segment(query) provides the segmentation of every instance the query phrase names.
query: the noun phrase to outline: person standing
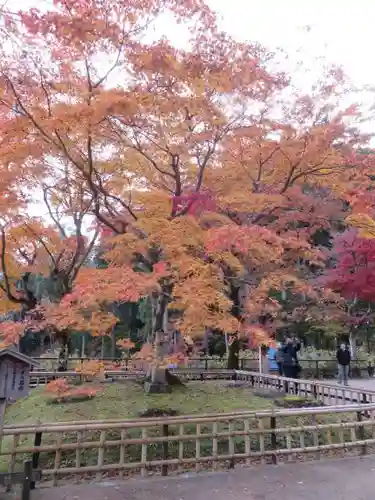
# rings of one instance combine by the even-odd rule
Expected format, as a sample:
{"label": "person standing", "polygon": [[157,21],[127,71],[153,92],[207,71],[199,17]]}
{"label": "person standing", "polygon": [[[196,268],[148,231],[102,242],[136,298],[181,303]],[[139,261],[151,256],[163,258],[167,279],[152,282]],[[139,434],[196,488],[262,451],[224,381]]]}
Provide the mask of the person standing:
{"label": "person standing", "polygon": [[273,373],[278,372],[278,366],[276,361],[276,357],[277,349],[274,345],[270,345],[267,355],[268,359],[268,363],[269,373]]}
{"label": "person standing", "polygon": [[283,372],[285,377],[292,378],[298,378],[299,374],[301,370],[298,360],[297,354],[300,350],[301,346],[299,341],[295,338],[290,337],[286,337],[285,345],[282,349],[283,355]]}
{"label": "person standing", "polygon": [[338,383],[347,386],[349,385],[348,382],[349,371],[351,359],[351,353],[346,344],[342,343],[337,350],[336,356],[338,364]]}
{"label": "person standing", "polygon": [[275,360],[277,364],[279,377],[280,376],[283,376],[283,362],[284,358],[283,345],[280,343],[278,343],[275,355]]}

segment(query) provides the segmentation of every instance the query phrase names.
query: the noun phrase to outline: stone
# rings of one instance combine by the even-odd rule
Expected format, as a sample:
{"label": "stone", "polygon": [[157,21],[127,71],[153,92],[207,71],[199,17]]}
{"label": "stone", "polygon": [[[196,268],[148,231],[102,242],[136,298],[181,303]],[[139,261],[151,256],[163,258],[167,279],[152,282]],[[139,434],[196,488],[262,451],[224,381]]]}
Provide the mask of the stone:
{"label": "stone", "polygon": [[153,382],[146,381],[144,385],[145,391],[147,393],[153,393],[157,394],[166,393],[170,393],[172,389],[171,388],[168,384],[153,383]]}

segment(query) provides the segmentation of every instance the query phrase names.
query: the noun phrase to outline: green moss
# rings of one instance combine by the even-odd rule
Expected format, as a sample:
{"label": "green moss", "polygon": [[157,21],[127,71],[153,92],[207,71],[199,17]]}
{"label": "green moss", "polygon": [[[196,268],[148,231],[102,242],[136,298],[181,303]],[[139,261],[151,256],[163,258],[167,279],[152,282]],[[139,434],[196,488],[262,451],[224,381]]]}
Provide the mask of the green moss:
{"label": "green moss", "polygon": [[42,389],[36,389],[26,398],[15,403],[9,407],[6,413],[6,424],[29,424],[53,422],[65,422],[76,420],[128,419],[138,416],[139,412],[152,408],[166,408],[175,410],[180,414],[191,414],[217,412],[229,412],[239,410],[258,410],[270,408],[271,402],[259,397],[253,396],[248,388],[233,388],[228,386],[228,382],[214,383],[190,382],[185,388],[177,389],[168,394],[146,394],[141,386],[135,383],[130,382],[122,384],[106,384],[102,393],[89,400],[80,402],[73,402],[66,404],[49,404],[48,397],[44,394]]}

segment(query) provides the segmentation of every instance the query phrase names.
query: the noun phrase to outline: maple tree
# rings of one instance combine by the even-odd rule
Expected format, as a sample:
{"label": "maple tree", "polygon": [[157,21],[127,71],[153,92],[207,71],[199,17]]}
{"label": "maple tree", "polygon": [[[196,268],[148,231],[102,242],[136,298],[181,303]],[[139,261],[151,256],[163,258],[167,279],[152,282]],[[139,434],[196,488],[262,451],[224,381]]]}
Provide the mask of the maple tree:
{"label": "maple tree", "polygon": [[375,286],[375,260],[375,239],[361,236],[361,231],[357,229],[349,229],[334,238],[332,249],[330,253],[331,265],[327,268],[319,281],[340,295],[344,299],[337,311],[337,318],[347,331],[351,339],[351,344],[355,346],[355,339],[361,328],[367,329],[374,324]]}
{"label": "maple tree", "polygon": [[[1,307],[4,312],[18,309],[18,322],[6,321],[2,323],[3,344],[16,343],[28,324],[29,328],[43,319],[42,304],[59,301],[65,294],[70,292],[81,267],[85,264],[94,248],[98,231],[87,233],[85,229],[85,221],[91,201],[87,199],[82,191],[70,186],[66,174],[49,179],[44,177],[39,186],[43,195],[42,210],[49,216],[31,216],[27,213],[33,209],[33,200],[22,194],[22,188],[28,185],[18,170],[13,173],[14,191],[21,190],[13,207],[6,203],[1,207],[0,224],[1,248]],[[48,332],[67,343],[67,331],[53,329]],[[37,329],[42,329],[41,323]]]}
{"label": "maple tree", "polygon": [[[113,0],[57,1],[51,11],[32,10],[5,14],[6,37],[12,41],[12,49],[3,50],[0,66],[0,153],[2,169],[11,169],[10,186],[30,185],[50,195],[52,189],[45,179],[59,180],[53,186],[53,204],[59,204],[67,188],[73,203],[64,213],[82,222],[75,226],[76,252],[69,255],[69,285],[56,301],[38,307],[46,324],[62,330],[89,330],[99,336],[109,331],[117,320],[108,304],[134,301],[150,295],[153,309],[153,348],[141,354],[153,361],[153,381],[164,385],[166,353],[164,335],[170,306],[181,312],[177,328],[186,334],[201,335],[208,328],[262,341],[269,334],[260,316],[277,317],[282,307],[269,294],[270,289],[293,289],[296,294],[313,295],[317,293],[310,281],[312,265],[323,266],[325,256],[313,243],[314,234],[344,218],[340,186],[360,162],[352,151],[367,140],[352,125],[357,116],[356,108],[340,109],[336,104],[346,85],[341,71],[332,69],[309,96],[282,93],[291,89],[287,76],[267,70],[270,54],[258,44],[239,43],[218,29],[214,13],[200,0],[185,2],[149,0],[120,3]],[[104,269],[82,267],[82,248],[91,248],[95,240],[83,246],[82,220],[73,217],[78,203],[80,215],[91,216],[102,233],[101,252],[107,265]],[[148,39],[150,25],[166,13],[173,16],[189,36],[185,48],[178,48],[165,37],[154,41]],[[57,258],[68,239],[59,239],[44,262]],[[62,226],[55,216],[55,230]]]}

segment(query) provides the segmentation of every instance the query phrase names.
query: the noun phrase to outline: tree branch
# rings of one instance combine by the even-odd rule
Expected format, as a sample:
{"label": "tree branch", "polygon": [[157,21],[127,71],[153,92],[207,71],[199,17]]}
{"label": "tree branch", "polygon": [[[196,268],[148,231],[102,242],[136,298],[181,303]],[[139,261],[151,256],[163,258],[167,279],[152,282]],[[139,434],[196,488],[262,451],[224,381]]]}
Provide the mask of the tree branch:
{"label": "tree branch", "polygon": [[4,285],[0,284],[0,288],[4,291],[8,299],[16,303],[21,303],[19,304],[25,303],[25,300],[14,296],[11,291],[10,283],[9,278],[7,271],[6,260],[6,237],[4,227],[0,225],[1,241],[1,253],[0,258],[2,270]]}

